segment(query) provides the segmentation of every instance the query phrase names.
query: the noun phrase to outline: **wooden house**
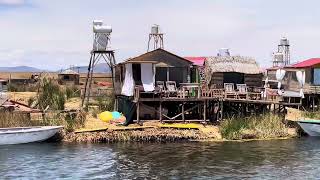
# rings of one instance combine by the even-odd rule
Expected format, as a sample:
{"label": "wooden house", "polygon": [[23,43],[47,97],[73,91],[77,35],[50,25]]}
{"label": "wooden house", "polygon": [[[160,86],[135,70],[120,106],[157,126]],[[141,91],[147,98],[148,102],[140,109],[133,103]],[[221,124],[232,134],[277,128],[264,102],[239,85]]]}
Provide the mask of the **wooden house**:
{"label": "wooden house", "polygon": [[[297,79],[296,72],[299,71],[304,71],[305,73],[305,83],[304,88],[307,92],[310,87],[316,86],[320,86],[320,58],[311,58],[295,64],[291,65],[292,66],[282,67],[281,69],[285,70],[285,75],[282,81],[282,88],[286,90],[298,91],[299,89],[299,83]],[[272,81],[276,81],[276,72],[279,68],[280,67],[272,67],[268,69],[267,70],[267,74],[268,78]]]}
{"label": "wooden house", "polygon": [[69,70],[66,70],[58,74],[58,83],[61,85],[79,85],[80,80],[80,76],[79,73],[76,72],[72,70],[68,69]]}
{"label": "wooden house", "polygon": [[4,79],[1,79],[0,77],[0,92],[6,92],[8,90],[8,86],[6,85],[8,85],[8,81]]}
{"label": "wooden house", "polygon": [[205,73],[207,85],[210,87],[214,86],[222,88],[224,83],[245,84],[249,87],[262,87],[262,81],[263,75],[262,71],[255,60],[255,59],[249,57],[237,56],[216,56],[214,57],[207,57],[205,63]]}
{"label": "wooden house", "polygon": [[[133,58],[131,58],[122,63],[116,65],[115,70],[115,94],[121,94],[121,90],[125,81],[126,75],[128,78],[132,78],[133,86],[139,85],[143,86],[143,78],[150,82],[154,86],[156,81],[164,81],[162,82],[171,81],[175,81],[178,87],[180,83],[190,82],[192,64],[192,62],[186,59],[163,49],[157,49]],[[127,69],[130,66],[130,74],[127,74]],[[144,66],[147,64],[151,66]],[[147,70],[151,67],[152,69]],[[146,79],[149,78],[150,80]]]}

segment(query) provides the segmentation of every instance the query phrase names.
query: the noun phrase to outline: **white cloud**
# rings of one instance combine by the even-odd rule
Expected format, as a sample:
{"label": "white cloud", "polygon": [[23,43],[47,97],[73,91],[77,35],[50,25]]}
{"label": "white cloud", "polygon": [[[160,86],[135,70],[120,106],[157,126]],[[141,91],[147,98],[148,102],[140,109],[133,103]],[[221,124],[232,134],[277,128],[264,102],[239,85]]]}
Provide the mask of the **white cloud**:
{"label": "white cloud", "polygon": [[90,47],[92,49],[92,41],[91,20],[96,19],[102,19],[113,27],[112,40],[112,46],[116,51],[116,60],[121,61],[129,57],[138,55],[146,51],[148,34],[152,24],[160,24],[165,34],[165,49],[183,56],[202,56],[215,55],[218,49],[222,47],[230,48],[232,54],[238,54],[255,57],[264,66],[270,65],[271,57],[270,55],[277,47],[280,36],[287,35],[292,45],[292,59],[295,61],[300,59],[318,55],[317,43],[320,39],[319,33],[320,28],[312,20],[319,18],[320,14],[317,10],[319,3],[315,0],[312,7],[306,7],[297,1],[290,1],[290,7],[284,9],[283,6],[274,6],[279,2],[275,0],[254,2],[250,0],[232,1],[177,1],[149,1],[145,0],[137,1],[107,1],[103,0],[89,1],[81,1],[71,0],[67,1],[21,0],[0,0],[0,4],[30,4],[30,8],[15,8],[2,12],[0,18],[1,25],[0,32],[0,66],[17,65],[32,65],[36,67],[51,69],[65,67],[72,65],[83,65],[88,63]]}

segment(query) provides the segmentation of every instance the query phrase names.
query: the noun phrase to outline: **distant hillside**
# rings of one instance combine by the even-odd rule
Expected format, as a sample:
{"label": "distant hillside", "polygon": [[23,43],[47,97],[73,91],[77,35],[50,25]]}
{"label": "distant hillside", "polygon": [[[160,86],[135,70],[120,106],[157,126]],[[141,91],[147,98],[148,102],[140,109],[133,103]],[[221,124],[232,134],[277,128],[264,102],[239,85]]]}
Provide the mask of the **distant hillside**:
{"label": "distant hillside", "polygon": [[0,67],[0,72],[42,72],[43,70],[37,68],[26,66],[17,66],[15,67]]}
{"label": "distant hillside", "polygon": [[[111,71],[110,69],[106,63],[101,63],[97,64],[94,68],[94,73],[110,73]],[[87,73],[88,69],[88,66],[77,66],[71,69],[73,70],[80,73]],[[68,69],[70,69],[69,67]]]}
{"label": "distant hillside", "polygon": [[[17,66],[13,67],[0,67],[0,72],[42,72],[47,70],[44,70],[28,66]],[[100,63],[95,66],[94,71],[96,73],[110,73],[111,71],[110,69],[106,63]],[[87,73],[88,69],[88,67],[86,66],[77,66],[73,68],[71,68],[75,71],[81,73]],[[60,72],[61,70],[57,71]],[[70,69],[69,67],[68,69]]]}

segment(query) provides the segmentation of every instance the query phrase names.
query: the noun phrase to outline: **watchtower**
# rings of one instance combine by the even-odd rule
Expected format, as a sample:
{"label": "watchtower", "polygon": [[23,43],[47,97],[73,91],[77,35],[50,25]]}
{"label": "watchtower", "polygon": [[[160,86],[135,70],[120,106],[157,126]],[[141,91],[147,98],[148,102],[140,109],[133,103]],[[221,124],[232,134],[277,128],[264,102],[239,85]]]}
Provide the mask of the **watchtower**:
{"label": "watchtower", "polygon": [[[155,24],[151,28],[151,33],[149,34],[148,47],[147,51],[149,52],[150,50],[154,50],[160,48],[164,49],[163,37],[163,33],[160,32],[160,26]],[[151,46],[153,45],[152,49],[150,49],[150,45]]]}
{"label": "watchtower", "polygon": [[273,67],[281,67],[290,65],[290,47],[289,40],[285,37],[284,37],[280,39],[280,44],[278,46],[278,51],[274,53],[273,54]]}
{"label": "watchtower", "polygon": [[92,82],[94,70],[95,65],[101,60],[105,61],[110,69],[112,74],[112,78],[113,86],[114,88],[114,70],[113,70],[115,63],[116,65],[114,54],[114,50],[110,49],[109,44],[110,46],[110,38],[112,30],[111,26],[107,26],[103,25],[103,21],[99,20],[94,20],[93,23],[93,34],[94,32],[93,41],[93,48],[90,52],[90,57],[86,79],[84,90],[84,92],[82,96],[82,106],[83,108],[85,104],[85,108],[87,109],[90,97],[91,90],[92,86]]}

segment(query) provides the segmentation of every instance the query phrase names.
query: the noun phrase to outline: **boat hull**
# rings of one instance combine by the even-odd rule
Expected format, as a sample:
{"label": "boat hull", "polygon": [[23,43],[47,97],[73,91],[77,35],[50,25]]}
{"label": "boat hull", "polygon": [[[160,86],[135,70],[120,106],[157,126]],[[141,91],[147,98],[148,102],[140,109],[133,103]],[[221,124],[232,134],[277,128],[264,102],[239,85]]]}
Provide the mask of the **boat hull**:
{"label": "boat hull", "polygon": [[39,142],[44,141],[55,135],[55,134],[64,127],[61,126],[44,126],[40,127],[32,127],[12,128],[0,128],[0,145],[15,144],[19,144],[35,142]]}
{"label": "boat hull", "polygon": [[310,136],[320,136],[320,123],[309,122],[305,122],[299,121],[298,123],[305,133],[306,133]]}

